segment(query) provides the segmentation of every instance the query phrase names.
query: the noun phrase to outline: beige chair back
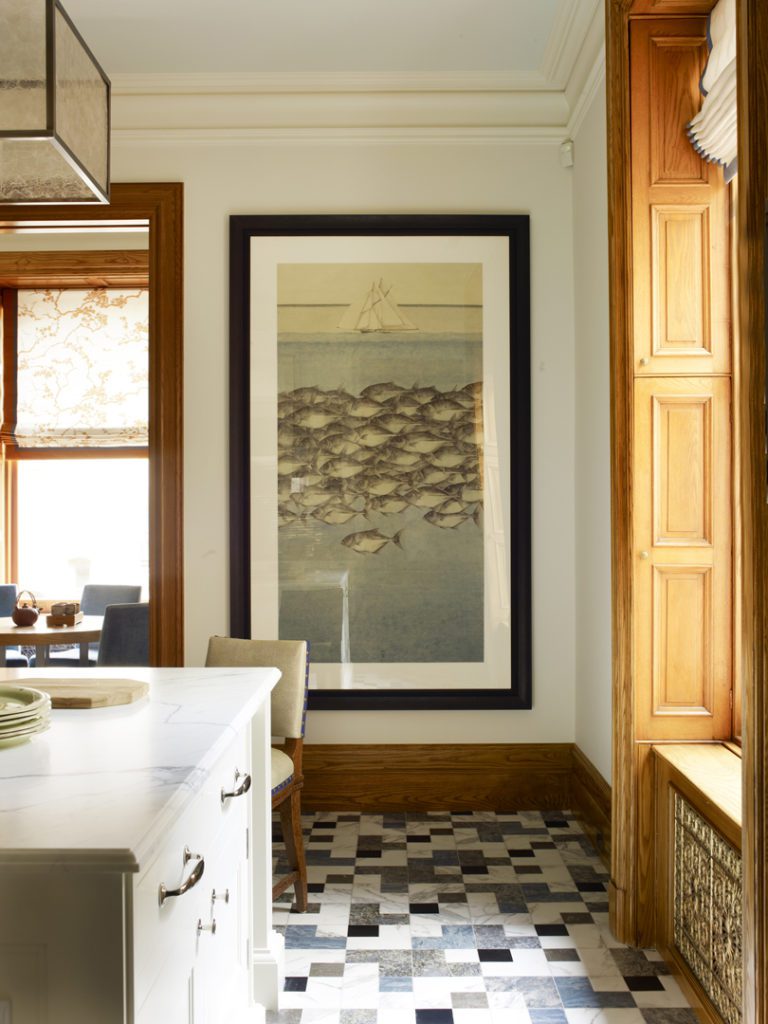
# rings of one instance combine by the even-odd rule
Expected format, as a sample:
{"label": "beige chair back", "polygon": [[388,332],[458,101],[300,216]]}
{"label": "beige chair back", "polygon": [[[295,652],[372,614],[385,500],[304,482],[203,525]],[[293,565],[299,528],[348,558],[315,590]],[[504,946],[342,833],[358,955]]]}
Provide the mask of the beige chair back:
{"label": "beige chair back", "polygon": [[277,667],[281,673],[281,679],[272,691],[271,702],[272,734],[288,739],[303,738],[306,706],[307,642],[293,640],[271,641],[231,638],[215,636],[210,638],[206,661],[206,667]]}

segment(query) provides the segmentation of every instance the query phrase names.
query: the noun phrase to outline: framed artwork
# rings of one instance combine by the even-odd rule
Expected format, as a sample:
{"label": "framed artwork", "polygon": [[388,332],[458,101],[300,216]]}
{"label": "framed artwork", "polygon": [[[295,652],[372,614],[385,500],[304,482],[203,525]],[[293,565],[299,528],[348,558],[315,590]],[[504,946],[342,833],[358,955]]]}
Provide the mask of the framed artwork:
{"label": "framed artwork", "polygon": [[310,640],[312,664],[309,707],[340,709],[531,708],[531,572],[529,223],[526,216],[380,216],[232,216],[230,225],[230,628],[232,636]]}

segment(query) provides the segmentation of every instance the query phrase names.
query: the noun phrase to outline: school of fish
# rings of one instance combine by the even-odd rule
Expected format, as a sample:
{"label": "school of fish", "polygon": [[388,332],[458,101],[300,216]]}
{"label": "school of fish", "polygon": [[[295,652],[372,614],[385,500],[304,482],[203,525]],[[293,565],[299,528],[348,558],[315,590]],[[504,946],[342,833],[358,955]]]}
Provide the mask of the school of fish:
{"label": "school of fish", "polygon": [[[394,517],[412,507],[421,511],[425,522],[442,529],[456,529],[469,522],[478,525],[483,503],[482,458],[483,416],[481,383],[475,382],[445,392],[430,386],[405,387],[390,382],[371,384],[355,396],[342,389],[303,387],[278,394],[278,515],[280,527],[314,520],[332,526],[350,524],[350,529],[374,514]],[[341,543],[359,554],[375,554],[391,543],[402,548],[401,529],[390,536],[376,529],[357,529],[343,537]]]}

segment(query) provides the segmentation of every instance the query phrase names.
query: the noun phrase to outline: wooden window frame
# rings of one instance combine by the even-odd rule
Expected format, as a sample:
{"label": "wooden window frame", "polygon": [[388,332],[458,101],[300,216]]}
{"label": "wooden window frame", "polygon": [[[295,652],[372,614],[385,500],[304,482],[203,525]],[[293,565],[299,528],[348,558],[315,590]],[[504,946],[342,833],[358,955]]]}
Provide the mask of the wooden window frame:
{"label": "wooden window frame", "polygon": [[[738,233],[739,388],[737,449],[740,526],[741,673],[743,697],[743,736],[744,992],[744,1020],[750,1024],[768,1024],[768,518],[764,408],[766,357],[766,211],[768,207],[768,127],[764,118],[768,103],[768,7],[763,0],[737,0],[739,164]],[[619,939],[634,945],[646,926],[637,877],[648,867],[638,864],[639,851],[653,844],[653,822],[638,815],[638,786],[648,784],[649,758],[640,758],[634,738],[633,676],[632,511],[631,470],[632,411],[629,384],[631,379],[632,301],[629,72],[629,13],[662,16],[707,13],[715,0],[606,0],[606,29],[611,378],[613,726],[613,838],[610,895],[610,926]]]}
{"label": "wooden window frame", "polygon": [[[150,328],[149,432],[150,606],[150,664],[160,667],[184,664],[183,507],[183,185],[179,183],[148,183],[144,184],[113,184],[109,206],[0,206],[0,228],[19,225],[56,228],[78,226],[107,228],[127,223],[148,227],[149,320]],[[71,281],[78,280],[78,267],[67,268],[61,263],[61,275]],[[22,262],[39,270],[31,253],[25,253]],[[29,283],[34,277],[25,277],[19,264],[19,280]],[[119,259],[126,260],[126,253],[121,253]]]}
{"label": "wooden window frame", "polygon": [[[131,268],[128,274],[121,270],[112,274],[115,253],[97,251],[73,252],[40,252],[23,255],[25,263],[33,255],[33,266],[19,267],[19,254],[0,253],[0,301],[2,305],[2,319],[3,435],[10,438],[15,419],[15,408],[17,385],[17,325],[18,291],[23,288],[126,288],[130,287],[149,288],[148,252],[128,253],[127,265]],[[18,516],[18,463],[22,461],[41,461],[107,459],[149,459],[148,447],[60,448],[21,448],[13,440],[3,445],[5,513],[5,545],[4,558],[8,580],[19,581]]]}

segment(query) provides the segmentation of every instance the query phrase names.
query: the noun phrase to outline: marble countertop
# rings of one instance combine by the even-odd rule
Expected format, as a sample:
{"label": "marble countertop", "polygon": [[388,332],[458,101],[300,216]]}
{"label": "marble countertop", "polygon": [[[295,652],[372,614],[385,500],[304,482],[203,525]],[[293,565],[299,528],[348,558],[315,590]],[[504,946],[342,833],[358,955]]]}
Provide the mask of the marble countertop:
{"label": "marble countertop", "polygon": [[153,855],[168,828],[202,786],[212,766],[269,695],[280,675],[276,669],[212,668],[124,669],[78,669],[0,670],[0,682],[32,686],[46,678],[135,679],[149,682],[149,695],[133,704],[101,709],[52,711],[52,728],[21,745],[0,748],[0,869],[47,867],[70,870],[98,868],[121,871],[137,871]]}

